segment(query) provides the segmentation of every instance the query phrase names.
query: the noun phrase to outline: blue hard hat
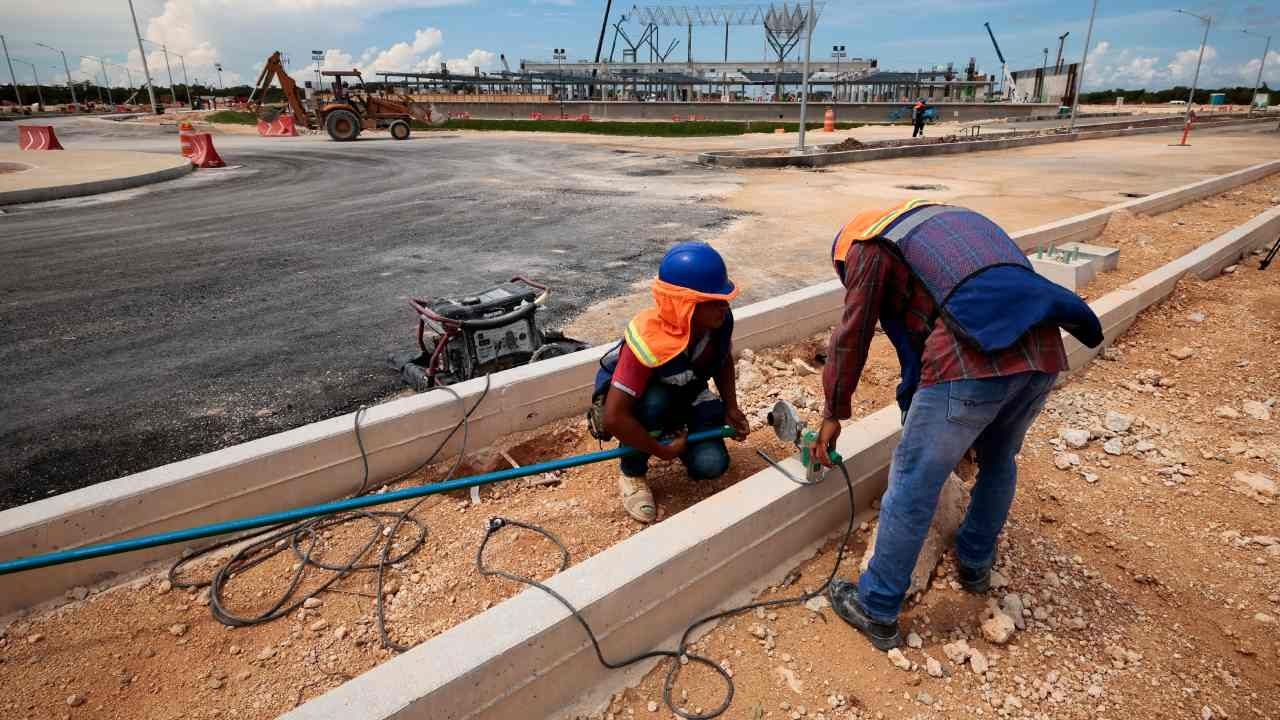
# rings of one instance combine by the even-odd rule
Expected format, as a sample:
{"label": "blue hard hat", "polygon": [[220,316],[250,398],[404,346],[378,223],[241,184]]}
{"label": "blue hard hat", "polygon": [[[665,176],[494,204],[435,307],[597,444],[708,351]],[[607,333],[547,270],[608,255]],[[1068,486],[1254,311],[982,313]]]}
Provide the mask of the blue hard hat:
{"label": "blue hard hat", "polygon": [[720,295],[728,295],[734,292],[735,286],[728,276],[727,269],[723,259],[710,245],[700,242],[683,242],[674,246],[665,254],[659,269],[659,279],[665,282],[707,294]]}

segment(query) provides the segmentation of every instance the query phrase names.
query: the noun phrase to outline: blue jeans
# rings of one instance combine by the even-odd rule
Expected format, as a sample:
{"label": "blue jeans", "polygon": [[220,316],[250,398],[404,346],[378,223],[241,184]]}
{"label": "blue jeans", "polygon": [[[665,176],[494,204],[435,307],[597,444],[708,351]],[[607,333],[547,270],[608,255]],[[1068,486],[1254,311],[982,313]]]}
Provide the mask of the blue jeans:
{"label": "blue jeans", "polygon": [[[723,401],[702,384],[692,388],[675,388],[653,381],[637,401],[634,410],[635,417],[647,430],[666,432],[687,429],[690,433],[722,427],[725,422],[725,407]],[[690,477],[696,480],[713,479],[723,475],[729,465],[729,456],[723,439],[715,439],[691,444],[680,458]],[[631,477],[642,477],[646,475],[650,455],[634,454],[621,458],[621,472]]]}
{"label": "blue jeans", "polygon": [[873,621],[889,623],[896,620],[910,583],[910,578],[937,507],[943,483],[971,446],[976,450],[979,469],[967,512],[955,538],[956,560],[968,568],[983,569],[993,564],[997,539],[1005,523],[1015,492],[1017,470],[1015,457],[1020,451],[1026,432],[1043,407],[1057,374],[1029,372],[1010,376],[948,382],[919,389],[914,396],[892,461],[887,490],[883,496],[875,552],[869,566],[859,579],[859,601]]}

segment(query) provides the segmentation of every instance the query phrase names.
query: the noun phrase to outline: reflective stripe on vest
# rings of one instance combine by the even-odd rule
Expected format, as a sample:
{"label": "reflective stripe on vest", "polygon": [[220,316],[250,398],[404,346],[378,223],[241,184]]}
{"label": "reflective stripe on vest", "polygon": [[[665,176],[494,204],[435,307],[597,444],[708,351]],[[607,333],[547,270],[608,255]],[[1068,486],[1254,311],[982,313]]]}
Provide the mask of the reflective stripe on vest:
{"label": "reflective stripe on vest", "polygon": [[905,214],[926,206],[938,206],[936,202],[919,199],[912,199],[886,212],[876,215],[861,213],[844,226],[836,236],[832,250],[832,259],[839,270],[854,243],[876,239],[897,220]]}

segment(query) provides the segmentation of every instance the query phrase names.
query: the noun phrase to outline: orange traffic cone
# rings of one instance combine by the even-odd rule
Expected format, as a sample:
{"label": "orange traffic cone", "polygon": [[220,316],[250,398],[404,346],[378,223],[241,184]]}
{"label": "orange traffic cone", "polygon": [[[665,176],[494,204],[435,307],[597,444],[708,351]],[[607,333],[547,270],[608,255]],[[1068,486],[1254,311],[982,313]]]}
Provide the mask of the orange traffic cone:
{"label": "orange traffic cone", "polygon": [[835,113],[833,107],[828,107],[825,112],[823,130],[825,132],[834,132],[835,128]]}
{"label": "orange traffic cone", "polygon": [[198,168],[217,168],[227,166],[214,147],[211,135],[207,133],[196,133],[191,135],[193,150],[190,161]]}
{"label": "orange traffic cone", "polygon": [[191,139],[194,134],[194,127],[189,121],[183,120],[178,124],[181,152],[184,157],[192,157],[194,151],[193,144]]}

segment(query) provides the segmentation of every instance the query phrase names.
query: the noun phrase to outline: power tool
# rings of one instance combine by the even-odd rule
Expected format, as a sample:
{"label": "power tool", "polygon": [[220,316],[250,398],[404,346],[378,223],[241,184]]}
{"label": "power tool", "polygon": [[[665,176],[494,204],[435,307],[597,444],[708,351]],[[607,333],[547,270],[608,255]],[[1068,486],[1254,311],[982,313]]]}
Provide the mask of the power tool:
{"label": "power tool", "polygon": [[[818,432],[808,429],[801,419],[795,407],[785,400],[779,400],[767,416],[767,422],[774,430],[777,437],[782,441],[794,444],[801,452],[801,461],[807,471],[803,481],[795,477],[762,451],[756,451],[776,469],[799,484],[816,484],[825,478],[825,468],[817,459],[811,456],[811,449],[818,437]],[[843,463],[842,455],[833,450],[828,450],[828,456],[833,463]]]}

